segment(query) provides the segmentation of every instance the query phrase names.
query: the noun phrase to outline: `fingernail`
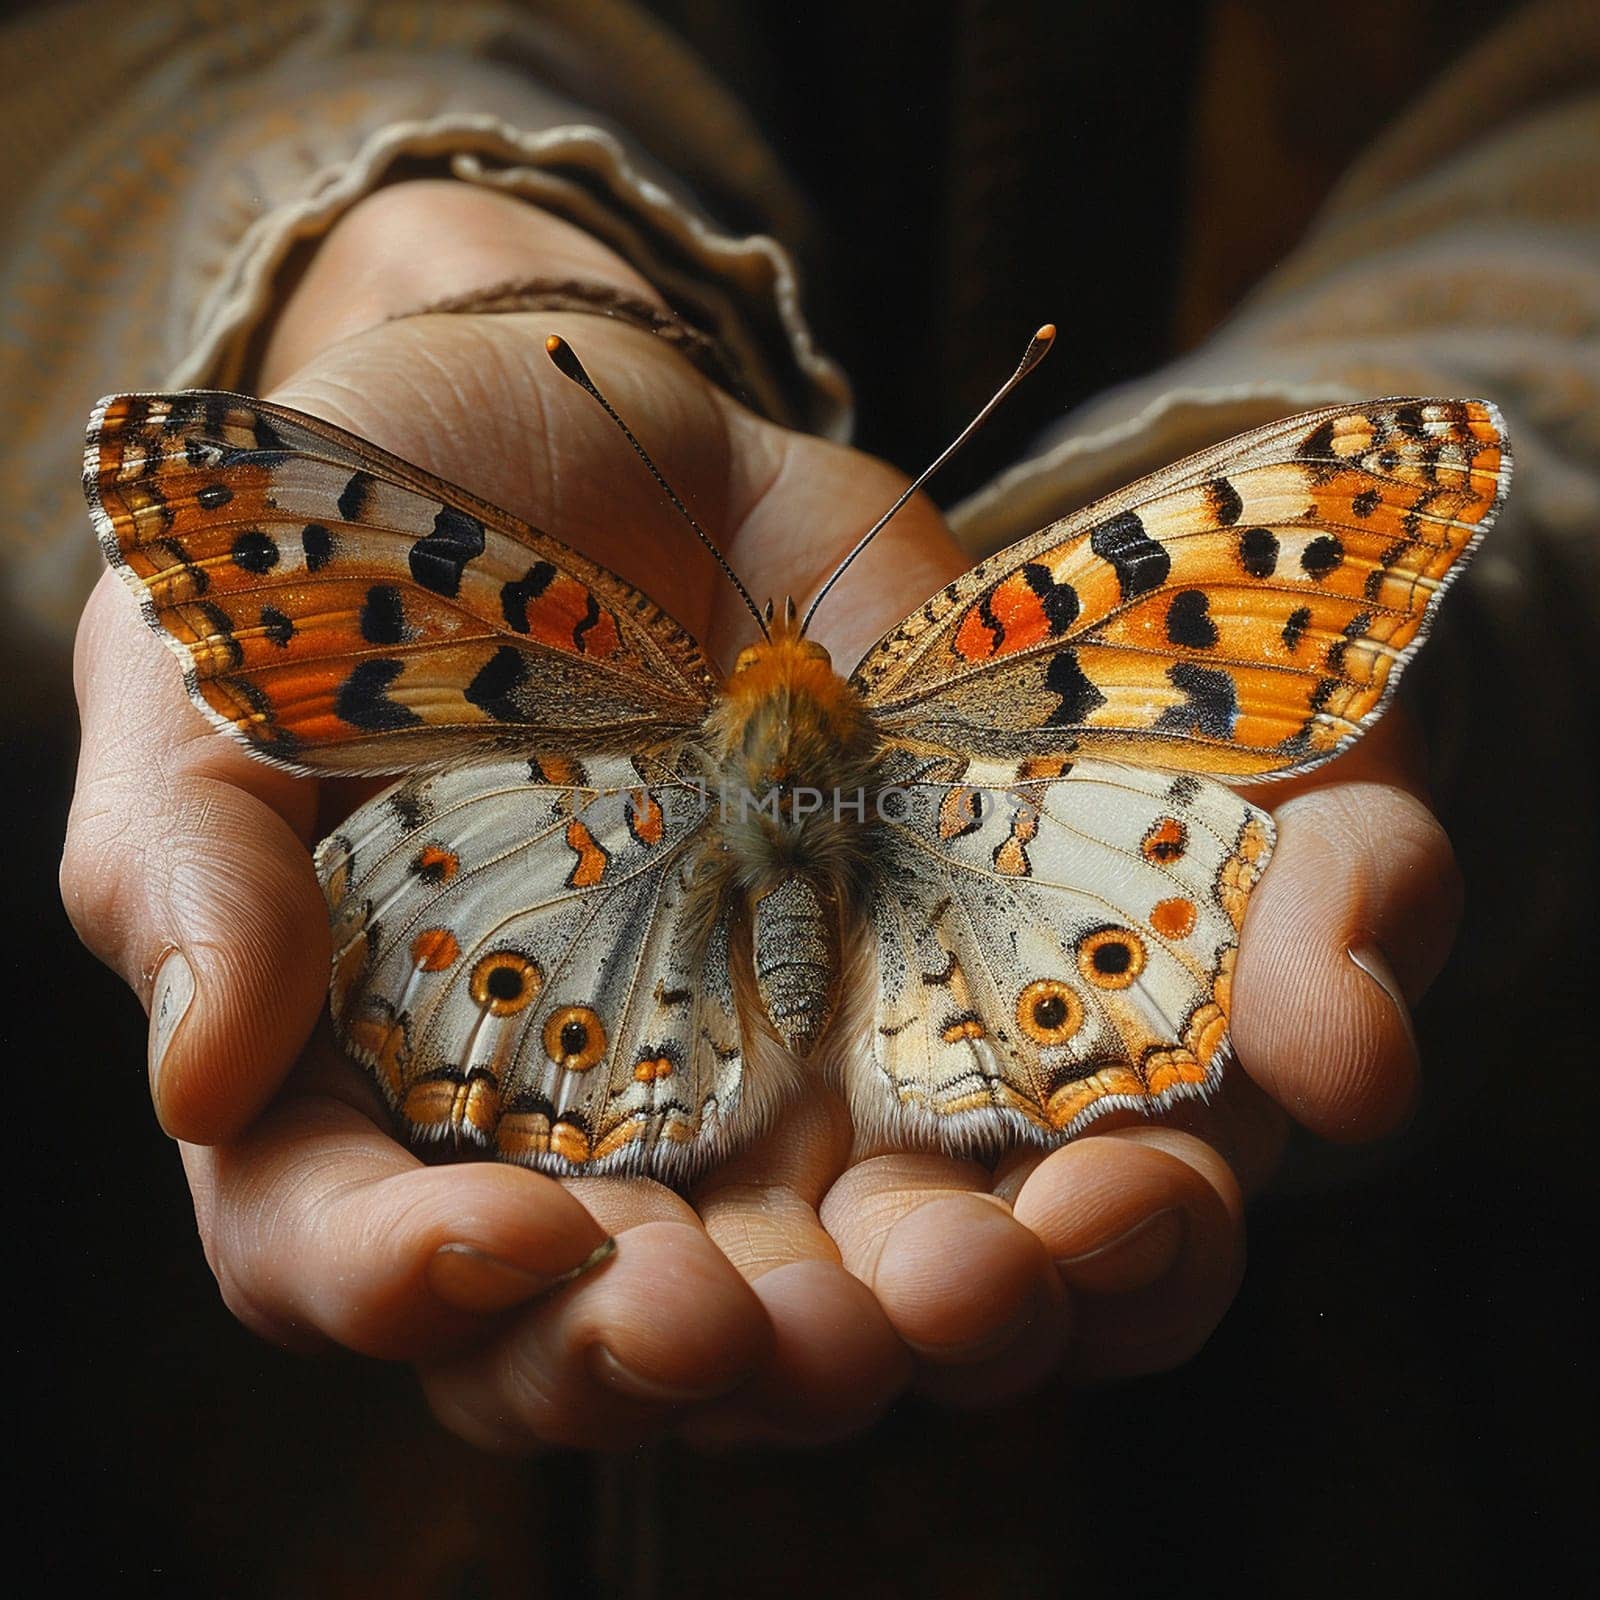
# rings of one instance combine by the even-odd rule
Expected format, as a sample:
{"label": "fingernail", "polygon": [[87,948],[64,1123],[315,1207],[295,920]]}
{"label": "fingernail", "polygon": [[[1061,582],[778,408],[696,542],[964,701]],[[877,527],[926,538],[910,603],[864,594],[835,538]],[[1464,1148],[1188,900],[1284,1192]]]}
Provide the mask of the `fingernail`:
{"label": "fingernail", "polygon": [[1057,1258],[1055,1264],[1072,1287],[1094,1294],[1125,1293],[1150,1286],[1168,1274],[1179,1261],[1187,1233],[1187,1217],[1180,1207],[1170,1207],[1157,1211],[1103,1244],[1076,1255]]}
{"label": "fingernail", "polygon": [[448,1243],[438,1248],[428,1264],[430,1288],[442,1299],[460,1309],[479,1314],[498,1312],[553,1292],[597,1268],[616,1251],[615,1238],[607,1237],[576,1267],[553,1274],[531,1270],[464,1243]]}
{"label": "fingernail", "polygon": [[1415,1053],[1416,1039],[1410,1010],[1391,965],[1376,943],[1368,942],[1348,948],[1347,955],[1352,962],[1381,988],[1392,1004]]}
{"label": "fingernail", "polygon": [[151,1093],[159,1108],[161,1072],[171,1044],[195,997],[196,985],[192,969],[181,951],[174,947],[163,957],[154,977],[149,1021],[148,1065]]}
{"label": "fingernail", "polygon": [[619,1360],[605,1344],[596,1344],[590,1347],[587,1358],[592,1375],[604,1385],[631,1398],[662,1405],[681,1406],[702,1403],[724,1396],[743,1384],[749,1375],[742,1371],[729,1378],[720,1379],[701,1387],[672,1385],[644,1375]]}

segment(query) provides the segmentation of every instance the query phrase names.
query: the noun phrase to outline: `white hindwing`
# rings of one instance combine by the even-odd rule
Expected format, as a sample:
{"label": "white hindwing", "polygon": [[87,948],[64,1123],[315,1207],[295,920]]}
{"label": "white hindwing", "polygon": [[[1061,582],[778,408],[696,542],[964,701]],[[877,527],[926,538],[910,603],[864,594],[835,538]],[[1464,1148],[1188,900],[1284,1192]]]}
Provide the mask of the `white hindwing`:
{"label": "white hindwing", "polygon": [[717,1158],[740,1110],[744,1064],[729,962],[729,922],[691,886],[709,808],[704,792],[679,780],[661,763],[615,756],[573,764],[507,758],[411,778],[363,806],[320,846],[316,860],[332,912],[335,954],[331,1007],[339,1039],[374,1074],[414,1139],[485,1151],[557,1174],[640,1171],[670,1178]]}
{"label": "white hindwing", "polygon": [[846,1076],[856,1125],[889,1140],[992,1149],[1009,1135],[1055,1144],[1114,1108],[1154,1110],[1215,1086],[1222,1068],[1235,951],[1249,891],[1267,862],[1273,838],[1271,819],[1219,783],[1083,760],[1052,780],[1021,777],[1019,767],[970,763],[960,784],[911,783],[902,788],[904,819],[888,827],[886,853],[869,915],[878,982],[870,1042]]}

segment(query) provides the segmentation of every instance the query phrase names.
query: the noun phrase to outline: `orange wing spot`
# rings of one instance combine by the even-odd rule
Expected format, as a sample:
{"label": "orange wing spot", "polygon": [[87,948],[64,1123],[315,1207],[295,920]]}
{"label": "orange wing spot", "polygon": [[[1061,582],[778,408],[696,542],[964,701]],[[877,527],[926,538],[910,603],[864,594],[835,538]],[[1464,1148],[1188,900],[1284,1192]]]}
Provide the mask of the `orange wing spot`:
{"label": "orange wing spot", "polygon": [[1017,775],[1019,779],[1025,781],[1060,778],[1070,772],[1073,763],[1067,756],[1058,754],[1027,759],[1020,764]]}
{"label": "orange wing spot", "polygon": [[971,1015],[954,1019],[941,1030],[941,1040],[948,1044],[954,1044],[966,1040],[982,1039],[987,1035],[981,1020]]}
{"label": "orange wing spot", "polygon": [[1146,958],[1144,943],[1128,928],[1106,927],[1091,932],[1080,941],[1077,953],[1078,970],[1088,982],[1099,988],[1117,990],[1129,988],[1143,971]]}
{"label": "orange wing spot", "polygon": [[353,1019],[344,1035],[344,1042],[349,1050],[370,1065],[382,1085],[391,1097],[399,1095],[409,1060],[409,1050],[403,1025],[398,1021],[382,1016],[369,1016]]}
{"label": "orange wing spot", "polygon": [[1159,1094],[1179,1085],[1201,1083],[1206,1079],[1206,1070],[1202,1062],[1182,1046],[1151,1052],[1142,1063],[1145,1079],[1150,1093]]}
{"label": "orange wing spot", "polygon": [[555,787],[570,788],[582,787],[584,777],[577,763],[568,758],[557,756],[541,756],[530,761],[530,781]]}
{"label": "orange wing spot", "polygon": [[557,1121],[551,1130],[549,1138],[550,1151],[574,1164],[586,1164],[591,1158],[591,1142],[587,1132],[571,1122]]}
{"label": "orange wing spot", "polygon": [[546,1054],[555,1065],[571,1072],[586,1072],[600,1062],[605,1053],[607,1042],[606,1031],[598,1015],[590,1008],[582,1006],[568,1006],[555,1009],[545,1021],[542,1038]]}
{"label": "orange wing spot", "polygon": [[629,794],[627,816],[630,831],[639,842],[652,847],[660,843],[664,834],[664,820],[661,808],[654,795],[645,788]]}
{"label": "orange wing spot", "polygon": [[448,1131],[486,1144],[494,1133],[501,1109],[501,1093],[492,1075],[479,1068],[464,1080],[454,1075],[425,1080],[414,1085],[405,1096],[400,1113],[418,1130],[440,1134]]}
{"label": "orange wing spot", "polygon": [[568,655],[575,651],[587,656],[605,658],[615,653],[620,641],[615,619],[602,608],[586,586],[571,577],[559,576],[526,608],[529,638]]}
{"label": "orange wing spot", "polygon": [[1028,649],[1050,637],[1050,624],[1040,598],[1021,573],[1014,573],[1004,579],[982,600],[970,609],[955,637],[954,649],[965,660],[980,660]]}
{"label": "orange wing spot", "polygon": [[982,617],[979,607],[975,606],[968,610],[953,638],[952,649],[961,659],[969,662],[989,659],[996,653],[998,641],[995,630]]}
{"label": "orange wing spot", "polygon": [[519,1013],[535,999],[543,988],[544,976],[538,964],[517,951],[503,950],[489,953],[475,964],[469,980],[469,991],[476,1002],[493,1016],[502,1018]]}
{"label": "orange wing spot", "polygon": [[418,969],[431,972],[442,971],[455,964],[460,955],[460,947],[454,935],[448,929],[433,928],[420,931],[412,942],[410,948],[413,962]]}
{"label": "orange wing spot", "polygon": [[1175,897],[1159,901],[1152,910],[1150,916],[1151,925],[1157,933],[1168,939],[1185,939],[1194,929],[1197,919],[1197,907],[1188,899]]}
{"label": "orange wing spot", "polygon": [[1050,1096],[1045,1109],[1050,1124],[1056,1128],[1064,1128],[1095,1103],[1110,1096],[1143,1098],[1147,1092],[1143,1081],[1130,1065],[1116,1064],[1105,1068],[1086,1078],[1065,1083]]}
{"label": "orange wing spot", "polygon": [[414,864],[414,871],[431,883],[447,883],[453,878],[459,867],[459,858],[453,853],[437,845],[429,844],[420,852]]}
{"label": "orange wing spot", "polygon": [[496,1151],[504,1158],[514,1161],[548,1153],[551,1145],[550,1117],[541,1111],[510,1112],[501,1118],[495,1133]]}
{"label": "orange wing spot", "polygon": [[643,1082],[657,1081],[671,1076],[674,1070],[674,1064],[668,1056],[661,1056],[641,1058],[634,1066],[633,1075],[636,1081]]}
{"label": "orange wing spot", "polygon": [[1161,865],[1170,865],[1181,859],[1186,852],[1188,839],[1186,826],[1176,818],[1162,816],[1145,834],[1140,845],[1141,853],[1146,860]]}
{"label": "orange wing spot", "polygon": [[598,843],[585,823],[575,818],[566,829],[566,844],[577,854],[577,859],[566,881],[568,887],[581,888],[592,887],[602,882],[610,854]]}
{"label": "orange wing spot", "polygon": [[1065,1043],[1078,1031],[1084,1021],[1084,1008],[1081,1000],[1071,987],[1056,979],[1041,979],[1028,984],[1021,992],[1016,1003],[1016,1019],[1023,1033],[1036,1043],[1046,1046],[1057,1046]]}
{"label": "orange wing spot", "polygon": [[978,789],[962,786],[948,789],[940,801],[937,823],[939,838],[946,840],[960,837],[976,828],[981,820],[981,808]]}
{"label": "orange wing spot", "polygon": [[1038,812],[1030,806],[1025,805],[1017,812],[1010,835],[994,852],[993,860],[996,871],[1006,876],[1031,876],[1032,866],[1025,847],[1037,834],[1039,822]]}

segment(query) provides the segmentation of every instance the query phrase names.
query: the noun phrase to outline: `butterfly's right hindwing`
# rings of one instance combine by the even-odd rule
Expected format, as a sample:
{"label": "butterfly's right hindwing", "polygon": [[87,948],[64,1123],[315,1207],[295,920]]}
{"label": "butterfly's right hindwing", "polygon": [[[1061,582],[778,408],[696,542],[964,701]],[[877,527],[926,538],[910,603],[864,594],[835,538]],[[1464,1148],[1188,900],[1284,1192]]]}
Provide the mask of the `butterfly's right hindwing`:
{"label": "butterfly's right hindwing", "polygon": [[870,921],[878,975],[870,1041],[846,1077],[855,1123],[885,1140],[991,1151],[1009,1137],[1054,1144],[1113,1109],[1153,1110],[1216,1087],[1223,1067],[1235,953],[1249,895],[1273,843],[1271,819],[1219,784],[1187,775],[1159,774],[1102,762],[1080,762],[1052,780],[1016,780],[1016,768],[969,766],[962,784],[912,783],[903,788],[905,817],[885,830]]}

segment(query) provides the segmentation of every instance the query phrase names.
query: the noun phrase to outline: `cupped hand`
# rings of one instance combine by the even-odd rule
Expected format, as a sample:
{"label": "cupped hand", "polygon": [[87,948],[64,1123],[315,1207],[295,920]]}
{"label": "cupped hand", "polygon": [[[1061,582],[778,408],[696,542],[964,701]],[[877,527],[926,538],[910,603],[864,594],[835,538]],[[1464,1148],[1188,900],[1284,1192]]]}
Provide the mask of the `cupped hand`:
{"label": "cupped hand", "polygon": [[[268,1337],[415,1361],[435,1411],[457,1433],[491,1448],[623,1445],[668,1424],[704,1441],[817,1440],[861,1428],[909,1384],[964,1406],[1016,1394],[1058,1367],[1083,1380],[1166,1368],[1197,1350],[1226,1308],[1243,1270],[1243,1196],[1270,1171],[1288,1116],[1333,1139],[1371,1139],[1402,1123],[1417,1093],[1417,1058],[1407,1010],[1445,959],[1460,895],[1448,843],[1426,807],[1417,740],[1397,713],[1314,778],[1252,795],[1277,812],[1278,852],[1253,898],[1240,949],[1232,1032],[1241,1063],[1214,1104],[984,1165],[937,1154],[857,1150],[842,1104],[820,1090],[685,1197],[645,1179],[556,1180],[506,1165],[425,1166],[395,1140],[377,1095],[319,1028],[330,947],[308,845],[354,803],[349,787],[293,777],[255,762],[191,708],[171,657],[109,575],[86,608],[76,661],[84,743],[61,883],[79,933],[153,1007],[151,1089],[163,1127],[181,1143],[207,1256],[234,1313]],[[436,300],[517,277],[584,278],[657,301],[650,286],[590,237],[530,207],[464,186],[419,182],[381,191],[351,212],[322,246],[272,332],[261,381],[271,397],[356,431],[579,547],[655,598],[724,661],[747,638],[748,614],[601,414],[545,357],[546,335],[563,335],[759,598],[808,595],[905,481],[883,463],[758,420],[700,378],[674,350],[623,323],[574,315],[413,315]],[[813,630],[842,668],[967,563],[930,503],[915,499],[831,595]]]}

